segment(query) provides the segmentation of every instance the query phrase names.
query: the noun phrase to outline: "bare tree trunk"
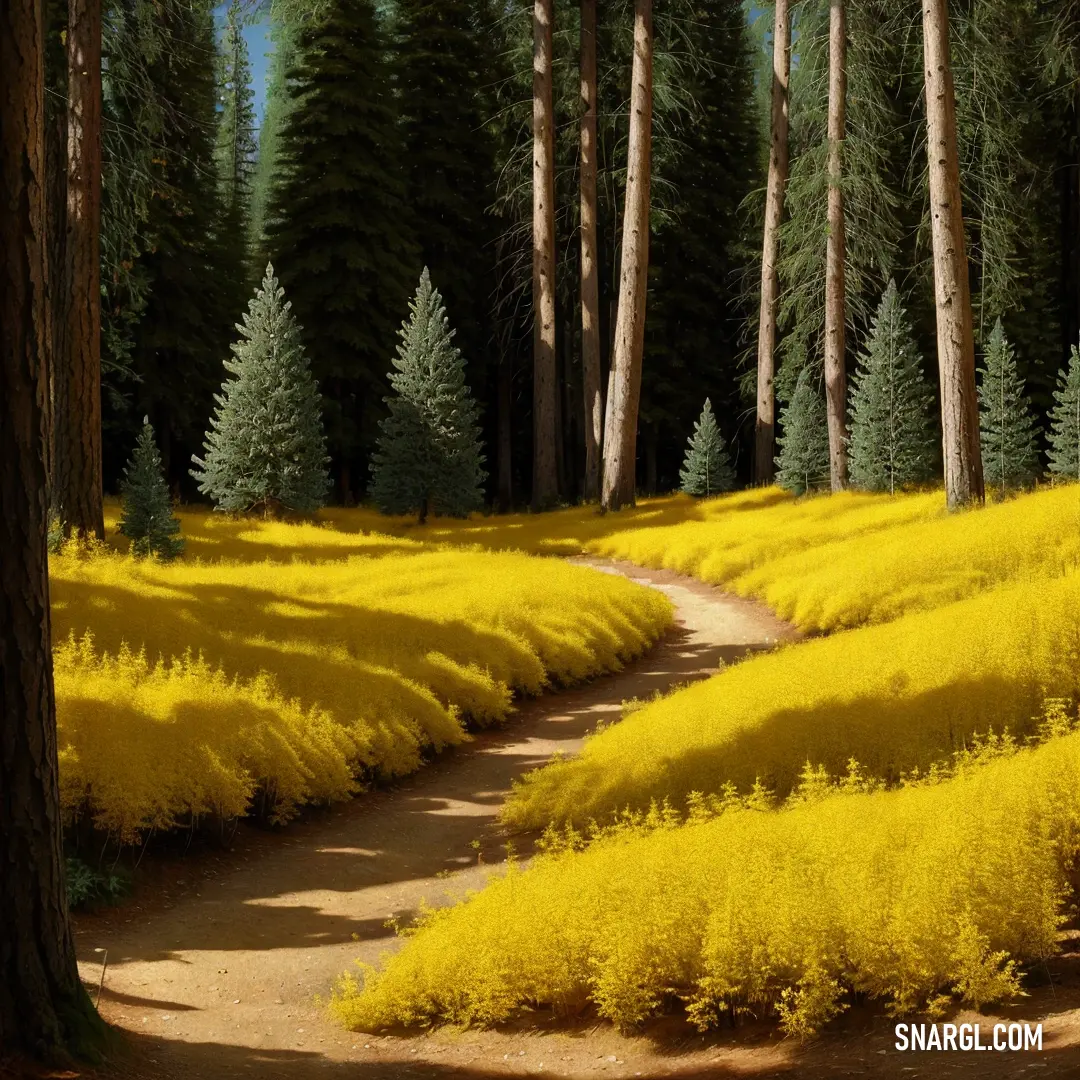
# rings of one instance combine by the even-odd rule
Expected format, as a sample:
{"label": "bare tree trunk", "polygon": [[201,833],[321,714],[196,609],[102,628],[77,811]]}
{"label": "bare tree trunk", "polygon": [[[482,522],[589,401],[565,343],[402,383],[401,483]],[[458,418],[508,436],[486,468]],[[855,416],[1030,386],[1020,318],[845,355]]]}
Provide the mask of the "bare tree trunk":
{"label": "bare tree trunk", "polygon": [[965,249],[955,109],[955,92],[951,70],[947,0],[923,0],[924,62],[928,131],[927,139],[934,260],[945,484],[948,507],[955,508],[985,501],[980,446],[969,269]]}
{"label": "bare tree trunk", "polygon": [[52,1059],[74,1049],[90,1029],[92,1010],[79,981],[68,915],[62,856],[54,697],[51,661],[46,544],[47,501],[44,446],[48,340],[44,171],[44,110],[41,0],[6,0],[0,8],[0,399],[4,405],[0,430],[0,838],[0,1049]]}
{"label": "bare tree trunk", "polygon": [[845,259],[846,255],[842,149],[845,136],[847,82],[846,73],[847,36],[845,0],[831,0],[830,21],[830,70],[828,127],[829,176],[825,316],[824,366],[827,406],[831,486],[833,491],[844,490],[848,481],[846,413],[847,386],[845,365],[846,329]]}
{"label": "bare tree trunk", "polygon": [[63,353],[55,358],[53,373],[53,415],[54,437],[53,474],[55,499],[68,532],[103,539],[100,368],[100,274],[101,152],[101,0],[70,0],[68,30],[68,112],[66,252],[63,303]]}
{"label": "bare tree trunk", "polygon": [[598,260],[597,255],[597,47],[596,42],[597,0],[581,0],[580,65],[582,115],[580,133],[580,190],[582,361],[584,395],[585,471],[584,500],[591,502],[599,501],[603,422],[603,401],[601,381]]}
{"label": "bare tree trunk", "polygon": [[606,510],[634,504],[636,481],[636,443],[644,338],[649,246],[649,228],[653,65],[652,0],[635,0],[635,21],[626,196],[623,229],[620,286],[609,407],[603,447],[602,507]]}
{"label": "bare tree trunk", "polygon": [[782,222],[789,161],[788,136],[788,91],[790,72],[790,23],[789,0],[775,0],[775,17],[773,43],[773,71],[770,154],[763,245],[758,349],[757,410],[755,441],[755,483],[771,484],[774,470],[775,424],[775,360],[779,287],[778,264],[780,227]]}
{"label": "bare tree trunk", "polygon": [[533,487],[532,503],[535,510],[555,505],[558,492],[556,440],[555,270],[554,265],[555,232],[554,209],[553,91],[552,76],[553,46],[553,0],[534,0],[534,41],[533,122],[534,153],[533,174],[533,317],[534,324]]}

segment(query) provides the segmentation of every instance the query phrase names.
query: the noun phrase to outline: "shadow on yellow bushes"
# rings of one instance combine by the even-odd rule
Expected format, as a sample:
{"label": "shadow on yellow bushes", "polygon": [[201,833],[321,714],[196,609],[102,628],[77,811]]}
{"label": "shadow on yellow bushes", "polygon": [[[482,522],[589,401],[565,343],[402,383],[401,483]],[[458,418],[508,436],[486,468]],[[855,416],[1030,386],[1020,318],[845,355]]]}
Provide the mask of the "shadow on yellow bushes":
{"label": "shadow on yellow bushes", "polygon": [[349,1027],[364,1030],[437,1021],[491,1025],[539,1004],[565,1014],[590,1004],[621,1028],[636,1025],[677,996],[702,1028],[734,1010],[775,1011],[790,1034],[810,1035],[840,1009],[849,990],[888,1000],[897,1011],[939,1011],[950,993],[976,1007],[1014,995],[1019,989],[1014,962],[1041,960],[1054,953],[1080,822],[1080,735],[1072,734],[978,768],[944,783],[869,794],[843,794],[777,811],[732,810],[704,823],[615,830],[583,851],[541,857],[523,871],[513,867],[463,903],[426,914],[416,935],[379,971],[341,978],[334,997],[333,1011]]}
{"label": "shadow on yellow bushes", "polygon": [[[489,724],[508,716],[513,693],[537,693],[551,682],[572,683],[614,669],[649,646],[671,621],[671,604],[657,592],[560,562],[507,554],[445,551],[321,563],[159,563],[114,556],[52,558],[50,567],[55,641],[84,641],[60,648],[57,655],[58,714],[68,813],[90,812],[101,825],[129,835],[148,824],[163,826],[185,813],[232,812],[257,788],[275,791],[281,817],[304,801],[342,797],[350,788],[339,779],[360,770],[395,776],[416,769],[424,753],[464,740],[463,719]],[[124,770],[141,761],[148,794],[158,787],[161,797],[144,814],[139,796],[124,796]],[[124,646],[144,650],[146,659],[123,657]],[[312,739],[334,760],[319,763]],[[218,773],[223,778],[213,792],[206,786]],[[171,739],[178,745],[174,761],[166,751]],[[107,723],[105,702],[116,710]]]}
{"label": "shadow on yellow bushes", "polygon": [[1046,697],[1080,697],[1080,574],[999,588],[940,609],[791,646],[744,661],[707,680],[644,707],[589,740],[580,756],[551,764],[526,776],[505,808],[504,817],[510,825],[534,827],[561,821],[579,822],[667,797],[679,802],[691,791],[717,792],[728,781],[745,791],[759,778],[783,796],[790,791],[807,759],[839,774],[852,755],[877,776],[894,777],[948,755],[975,732],[1006,727],[1022,734]]}
{"label": "shadow on yellow bushes", "polygon": [[780,503],[753,515],[726,516],[662,528],[623,531],[588,544],[591,553],[688,574],[768,604],[777,614],[808,632],[825,632],[894,619],[908,612],[929,610],[1018,578],[1059,575],[1080,565],[1080,484],[1047,489],[974,511],[946,515],[940,492],[892,497],[851,493]]}

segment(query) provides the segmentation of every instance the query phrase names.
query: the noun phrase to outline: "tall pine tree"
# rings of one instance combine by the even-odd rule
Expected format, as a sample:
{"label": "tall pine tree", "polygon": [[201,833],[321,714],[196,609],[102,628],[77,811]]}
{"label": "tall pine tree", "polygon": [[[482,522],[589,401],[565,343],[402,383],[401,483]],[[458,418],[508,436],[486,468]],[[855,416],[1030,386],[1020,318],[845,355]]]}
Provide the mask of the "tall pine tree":
{"label": "tall pine tree", "polygon": [[416,273],[426,264],[433,280],[439,282],[449,310],[453,312],[457,337],[475,381],[481,361],[489,351],[490,298],[495,284],[493,269],[497,221],[490,211],[495,199],[497,141],[492,122],[496,109],[491,35],[496,16],[494,3],[484,0],[397,0],[393,25],[396,81],[400,103],[406,210],[418,244]]}
{"label": "tall pine tree", "polygon": [[1033,482],[1038,472],[1038,458],[1036,424],[1017,367],[1014,351],[1005,334],[999,317],[987,342],[979,389],[981,448],[986,490],[996,490],[1003,495],[1007,489],[1027,486]]}
{"label": "tall pine tree", "polygon": [[687,439],[689,445],[680,474],[681,489],[684,493],[695,496],[709,496],[732,490],[735,484],[735,475],[712,409],[711,402],[707,397],[699,420],[695,423],[694,434]]}
{"label": "tall pine tree", "polygon": [[410,318],[400,331],[401,340],[389,379],[395,395],[386,399],[391,414],[382,423],[382,434],[371,467],[373,475],[372,496],[385,513],[418,513],[421,525],[432,512],[461,516],[482,506],[483,465],[477,409],[465,380],[465,361],[455,345],[441,297],[425,268],[410,308]]}
{"label": "tall pine tree", "polygon": [[301,325],[313,372],[323,389],[327,437],[344,502],[353,497],[354,477],[364,475],[380,417],[385,354],[399,324],[414,273],[414,248],[404,200],[401,137],[384,34],[372,0],[333,0],[317,23],[302,31],[299,62],[289,78],[293,102],[281,137],[278,180],[267,225],[270,247]]}
{"label": "tall pine tree", "polygon": [[147,417],[146,417],[131,460],[126,469],[120,486],[123,500],[119,531],[132,540],[131,550],[134,554],[143,556],[154,554],[165,560],[175,557],[182,551],[183,541],[178,537],[180,522],[174,515],[153,430]]}
{"label": "tall pine tree", "polygon": [[222,240],[227,258],[223,271],[243,283],[249,263],[247,253],[256,153],[254,95],[251,85],[251,66],[243,30],[240,0],[232,0],[227,11],[219,62],[218,90],[220,106],[215,154],[222,204]]}
{"label": "tall pine tree", "polygon": [[269,515],[283,510],[310,513],[324,504],[327,487],[326,456],[318,387],[312,376],[300,338],[300,332],[270,264],[243,318],[240,341],[232,345],[234,359],[223,362],[231,375],[215,398],[218,405],[206,436],[204,456],[191,458],[199,468],[191,471],[202,492],[211,496],[219,510],[238,512],[260,511]]}
{"label": "tall pine tree", "polygon": [[740,309],[740,275],[760,248],[760,234],[750,235],[741,204],[762,179],[759,163],[760,137],[753,109],[753,70],[749,32],[741,0],[714,0],[693,4],[683,24],[692,61],[681,82],[689,98],[677,140],[656,162],[655,173],[661,197],[670,201],[670,212],[660,217],[650,249],[650,290],[641,396],[641,415],[648,453],[651,427],[656,433],[670,482],[685,435],[699,410],[702,389],[706,389],[719,417],[734,417],[739,411],[737,368],[742,351],[740,339],[746,312]]}
{"label": "tall pine tree", "polygon": [[147,414],[158,435],[165,472],[172,484],[187,476],[183,463],[198,449],[238,302],[235,284],[219,272],[225,260],[221,226],[221,206],[214,157],[217,125],[215,32],[209,0],[162,4],[156,14],[170,43],[151,67],[150,76],[162,95],[164,119],[160,155],[151,165],[151,174],[158,185],[146,228],[151,248],[141,259],[148,279],[147,305],[133,333],[132,362],[139,379],[130,420],[135,431],[142,416]]}
{"label": "tall pine tree", "polygon": [[776,459],[777,470],[776,484],[800,496],[829,484],[829,448],[825,400],[808,367],[804,367],[798,377],[791,399],[780,413],[782,433],[777,440],[781,450]]}
{"label": "tall pine tree", "polygon": [[270,57],[262,119],[259,127],[258,150],[252,182],[251,219],[251,243],[256,265],[262,265],[269,257],[267,227],[274,187],[281,164],[282,135],[295,102],[290,90],[289,74],[297,65],[300,30],[291,22],[278,20],[272,24],[271,35],[273,50]]}
{"label": "tall pine tree", "polygon": [[851,483],[865,490],[894,492],[899,488],[931,479],[936,459],[936,438],[931,423],[936,398],[923,376],[920,357],[895,282],[890,279],[871,329],[865,354],[861,355],[852,381],[849,459]]}
{"label": "tall pine tree", "polygon": [[1080,480],[1080,350],[1073,346],[1068,368],[1060,372],[1058,388],[1054,393],[1056,404],[1050,415],[1051,425],[1049,464],[1050,472],[1059,477]]}

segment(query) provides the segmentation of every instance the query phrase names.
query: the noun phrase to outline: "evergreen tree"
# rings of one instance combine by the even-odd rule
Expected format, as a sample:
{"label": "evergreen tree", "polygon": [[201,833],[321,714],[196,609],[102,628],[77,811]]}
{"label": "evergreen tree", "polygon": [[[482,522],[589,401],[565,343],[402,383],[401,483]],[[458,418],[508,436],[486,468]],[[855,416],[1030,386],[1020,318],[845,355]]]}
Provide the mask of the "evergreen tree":
{"label": "evergreen tree", "polygon": [[1080,350],[1073,345],[1068,368],[1059,373],[1058,389],[1053,393],[1057,404],[1050,413],[1051,424],[1049,466],[1051,473],[1061,477],[1080,480]]}
{"label": "evergreen tree", "polygon": [[[903,222],[900,210],[913,149],[903,138],[907,102],[898,98],[898,79],[906,64],[903,49],[907,11],[893,0],[860,0],[847,3],[846,116],[842,158],[845,235],[845,299],[849,321],[860,335],[872,320],[873,308],[902,252]],[[781,232],[781,294],[779,320],[785,332],[779,347],[781,366],[777,376],[777,397],[789,399],[801,367],[824,349],[829,180],[828,108],[829,98],[830,6],[827,0],[811,0],[796,7],[796,48],[798,59],[792,70],[791,172],[784,201],[788,211]]]}
{"label": "evergreen tree", "polygon": [[391,413],[381,424],[382,434],[371,465],[373,498],[384,513],[418,513],[422,525],[430,512],[462,516],[483,505],[482,486],[485,478],[477,409],[465,381],[465,363],[453,339],[441,297],[425,267],[408,318],[400,331],[401,340],[389,379],[396,396],[385,399]]}
{"label": "evergreen tree", "polygon": [[242,284],[220,271],[228,262],[223,244],[220,197],[214,160],[216,128],[215,35],[209,0],[188,0],[160,5],[155,11],[169,42],[148,73],[162,96],[164,121],[160,153],[150,167],[155,189],[146,230],[149,250],[141,259],[148,283],[147,304],[133,332],[132,362],[139,380],[127,422],[135,426],[144,414],[149,416],[159,440],[165,473],[172,485],[187,476],[184,464],[199,447],[206,416],[211,408],[220,358],[226,348],[236,312],[243,302]]}
{"label": "evergreen tree", "polygon": [[324,390],[324,410],[329,448],[339,474],[342,498],[351,498],[353,471],[364,465],[377,434],[386,350],[396,331],[416,270],[403,196],[401,139],[383,33],[372,0],[331,0],[320,20],[303,31],[299,63],[289,78],[294,100],[281,137],[279,182],[275,186],[268,229],[270,250],[283,269],[282,281],[294,305],[315,376]]}
{"label": "evergreen tree", "polygon": [[132,553],[143,556],[154,554],[167,561],[179,554],[183,548],[183,541],[177,535],[180,530],[180,521],[173,515],[171,503],[153,430],[148,417],[144,417],[143,427],[121,483],[122,507],[119,531],[132,540]]}
{"label": "evergreen tree", "polygon": [[225,381],[206,439],[204,458],[192,457],[199,470],[191,470],[202,492],[210,495],[220,510],[245,512],[257,509],[267,514],[283,509],[310,513],[324,504],[327,488],[326,456],[318,387],[309,369],[296,321],[274,274],[270,264],[243,320],[242,340],[232,345],[234,359],[225,361],[225,368],[236,377]]}
{"label": "evergreen tree", "polygon": [[497,139],[491,121],[496,112],[491,33],[496,17],[490,0],[397,0],[393,28],[395,70],[401,114],[404,191],[408,214],[418,245],[416,272],[425,264],[434,280],[441,283],[446,304],[454,314],[457,341],[474,373],[488,346],[489,299],[495,284],[492,270],[497,220],[490,211],[495,199]]}
{"label": "evergreen tree", "polygon": [[254,96],[251,86],[251,70],[247,45],[243,32],[240,0],[232,0],[227,12],[219,65],[219,94],[220,110],[215,155],[222,202],[222,232],[233,271],[242,277],[247,260],[246,255],[256,154]]}
{"label": "evergreen tree", "polygon": [[866,490],[894,492],[899,487],[927,481],[932,475],[936,457],[936,439],[931,422],[936,398],[922,374],[921,361],[895,282],[890,280],[872,325],[866,353],[859,357],[851,392],[851,424],[849,446],[849,464],[851,483]]}
{"label": "evergreen tree", "polygon": [[1033,482],[1038,470],[1038,459],[1036,425],[1017,367],[1013,348],[1004,334],[1002,323],[999,317],[987,343],[979,390],[981,443],[984,477],[987,489],[997,488],[1003,495],[1007,488],[1026,486]]}
{"label": "evergreen tree", "polygon": [[686,452],[683,467],[680,472],[681,490],[687,494],[697,496],[710,496],[734,489],[735,477],[731,462],[715,419],[710,401],[707,397],[699,419],[695,425],[694,434],[688,438],[689,448]]}
{"label": "evergreen tree", "polygon": [[804,367],[798,377],[790,402],[782,409],[780,418],[782,433],[777,440],[781,450],[775,461],[778,467],[776,479],[778,485],[799,495],[829,484],[829,449],[825,399],[817,387],[808,367]]}
{"label": "evergreen tree", "polygon": [[267,231],[267,222],[275,181],[281,167],[281,145],[283,132],[294,103],[290,90],[288,76],[297,64],[299,31],[289,22],[274,23],[271,33],[273,51],[270,58],[262,120],[259,129],[257,158],[253,174],[250,225],[251,244],[257,266],[269,258]]}
{"label": "evergreen tree", "polygon": [[745,311],[740,308],[741,273],[760,255],[761,230],[750,225],[741,209],[745,197],[764,181],[758,160],[760,139],[754,107],[753,63],[747,19],[741,0],[712,0],[693,3],[683,30],[693,62],[680,82],[693,101],[673,152],[659,157],[653,172],[657,186],[671,202],[671,212],[656,223],[650,243],[649,294],[641,393],[641,414],[644,430],[654,427],[665,445],[659,466],[671,481],[678,466],[686,433],[699,412],[702,389],[707,390],[719,415],[736,416],[740,410],[738,372]]}

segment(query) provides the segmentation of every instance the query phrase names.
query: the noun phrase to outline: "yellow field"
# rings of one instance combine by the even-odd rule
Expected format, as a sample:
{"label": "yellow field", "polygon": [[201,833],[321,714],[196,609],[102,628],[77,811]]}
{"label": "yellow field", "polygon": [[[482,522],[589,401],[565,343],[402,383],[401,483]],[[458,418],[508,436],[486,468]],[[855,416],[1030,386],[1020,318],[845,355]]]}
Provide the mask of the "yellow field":
{"label": "yellow field", "polygon": [[[940,493],[899,497],[844,495],[796,501],[761,491],[693,504],[673,498],[640,508],[623,529],[565,518],[552,530],[557,543],[579,542],[592,553],[680,571],[763,600],[809,632],[841,631],[743,661],[704,682],[634,710],[589,741],[580,757],[551,764],[526,778],[503,813],[515,827],[568,822],[570,847],[496,880],[466,903],[424,917],[414,939],[379,972],[342,980],[333,1006],[344,1023],[361,1028],[440,1021],[492,1023],[539,1004],[570,1012],[589,1005],[618,1024],[629,1027],[679,998],[702,1026],[735,1009],[773,1010],[791,1034],[809,1034],[834,1015],[851,989],[887,999],[897,1011],[940,1008],[945,994],[979,1005],[1017,992],[1020,964],[1052,954],[1067,896],[1080,822],[1080,734],[1073,733],[1080,687],[1080,486],[1049,489],[976,512],[946,516]],[[1014,752],[1025,736],[1047,734],[1042,718],[1046,699],[1060,699],[1056,736],[1038,749]],[[594,817],[605,823],[582,851],[573,831]],[[981,762],[940,783],[939,761]],[[830,792],[828,780],[852,769],[844,792]],[[457,528],[475,538],[475,523]]]}
{"label": "yellow field", "polygon": [[784,797],[807,760],[838,774],[852,755],[877,776],[896,781],[902,772],[923,768],[964,744],[976,732],[991,729],[1027,732],[1045,697],[1080,696],[1080,573],[1064,577],[1000,587],[965,601],[891,622],[792,645],[742,662],[716,676],[639,709],[589,740],[579,756],[552,764],[527,776],[503,813],[514,826],[542,826],[551,821],[583,821],[667,797],[681,804],[690,791],[715,791],[729,781],[745,792],[758,779]]}
{"label": "yellow field", "polygon": [[149,826],[165,827],[207,812],[227,816],[241,812],[257,789],[276,818],[286,818],[305,801],[343,798],[354,788],[354,776],[402,774],[417,768],[424,753],[465,740],[464,720],[485,724],[506,718],[514,691],[533,695],[552,683],[575,682],[614,668],[647,648],[671,621],[670,604],[654,591],[561,562],[507,553],[428,551],[381,537],[346,540],[329,528],[211,521],[205,527],[232,556],[243,545],[305,553],[304,536],[321,550],[365,543],[374,554],[331,562],[185,561],[165,565],[107,553],[88,559],[66,554],[50,560],[63,801],[69,818],[84,815],[127,841]]}
{"label": "yellow field", "polygon": [[806,632],[821,633],[883,621],[969,597],[1001,583],[1061,573],[1080,566],[1080,485],[1063,485],[990,506],[976,513],[946,514],[941,492],[896,496],[853,493],[797,500],[776,489],[753,490],[699,502],[681,495],[643,500],[637,508],[603,516],[590,506],[553,512],[435,521],[421,528],[410,519],[387,518],[365,509],[323,510],[321,524],[253,524],[195,512],[180,513],[190,556],[234,559],[331,560],[348,556],[448,547],[562,555],[593,554],[687,574],[747,597],[759,599]]}
{"label": "yellow field", "polygon": [[588,542],[591,553],[688,574],[741,595],[762,600],[781,616],[808,632],[824,632],[892,619],[908,612],[929,610],[1008,581],[1058,574],[1080,566],[1080,485],[1064,485],[971,512],[945,515],[941,493],[895,497],[853,494],[780,502],[750,514],[722,511],[739,496],[710,500],[708,520],[654,528],[634,528]]}
{"label": "yellow field", "polygon": [[733,1010],[775,1008],[790,1034],[810,1034],[844,1005],[840,996],[852,988],[889,1001],[897,1011],[940,1008],[942,993],[979,1005],[1011,996],[1019,987],[1013,961],[1041,960],[1053,953],[1080,823],[1080,734],[1066,734],[1035,749],[970,768],[946,782],[867,794],[833,794],[777,811],[735,809],[698,823],[614,829],[585,850],[538,858],[526,871],[513,869],[464,902],[427,914],[411,941],[378,973],[342,977],[334,997],[333,1010],[347,1026],[374,1031],[393,1023],[494,1023],[540,1005],[570,1014],[588,1004],[621,1027],[633,1026],[677,998],[701,1027]]}

